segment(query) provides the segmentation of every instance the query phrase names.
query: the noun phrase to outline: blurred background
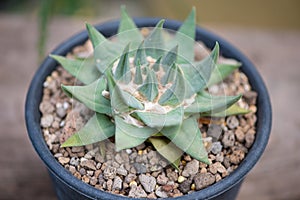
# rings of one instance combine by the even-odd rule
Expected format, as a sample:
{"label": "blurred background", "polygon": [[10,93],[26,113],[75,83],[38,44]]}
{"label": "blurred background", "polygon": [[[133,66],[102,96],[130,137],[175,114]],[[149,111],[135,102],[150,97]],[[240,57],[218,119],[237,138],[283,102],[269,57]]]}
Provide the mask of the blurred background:
{"label": "blurred background", "polygon": [[264,78],[270,93],[273,106],[273,128],[269,144],[260,161],[247,177],[240,192],[238,199],[279,200],[283,199],[296,200],[300,199],[300,192],[298,188],[300,183],[300,158],[299,154],[300,136],[299,132],[300,124],[299,110],[300,62],[300,0],[254,0],[250,1],[232,0],[146,0],[142,1],[126,0],[117,0],[111,1],[95,0],[0,0],[0,7],[0,150],[0,200],[21,199],[32,199],[51,200],[56,199],[45,168],[34,151],[27,136],[24,119],[24,106],[26,93],[32,78],[42,59],[47,55],[60,43],[79,31],[83,30],[86,22],[94,24],[113,19],[119,18],[120,5],[125,4],[132,17],[162,17],[183,20],[193,6],[197,7],[197,23],[215,33],[220,35],[236,46],[252,60]]}

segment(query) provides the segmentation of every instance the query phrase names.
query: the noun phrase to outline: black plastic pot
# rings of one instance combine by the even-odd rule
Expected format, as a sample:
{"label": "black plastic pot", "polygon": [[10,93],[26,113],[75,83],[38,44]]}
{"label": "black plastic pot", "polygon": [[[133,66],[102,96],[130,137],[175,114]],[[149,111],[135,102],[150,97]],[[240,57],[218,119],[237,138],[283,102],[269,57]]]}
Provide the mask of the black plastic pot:
{"label": "black plastic pot", "polygon": [[[244,65],[240,68],[248,77],[251,85],[258,94],[257,107],[257,112],[258,118],[256,126],[257,133],[255,141],[249,152],[238,168],[227,177],[216,183],[200,191],[179,197],[173,199],[226,199],[231,200],[235,199],[241,184],[244,178],[257,162],[264,150],[267,144],[271,128],[272,115],[271,106],[267,90],[261,77],[251,62],[238,50],[221,38],[211,33],[204,29],[197,27],[196,32],[196,40],[201,40],[211,49],[217,40],[220,44],[221,54],[226,57],[233,58],[240,61]],[[52,59],[47,57],[36,73],[32,81],[27,95],[25,112],[28,134],[35,149],[47,167],[55,188],[58,198],[66,200],[97,199],[105,199],[109,200],[118,199],[130,199],[128,198],[119,196],[98,190],[91,186],[79,180],[66,170],[54,157],[45,143],[40,125],[40,119],[41,115],[39,111],[39,105],[42,99],[43,83],[47,76],[57,67],[57,63]],[[88,38],[87,32],[83,31],[69,39],[53,51],[52,54],[65,55],[75,47],[84,43]],[[104,36],[109,37],[116,34],[119,21],[114,21],[95,26]],[[140,18],[135,20],[138,27],[153,27],[160,20],[156,18]],[[177,30],[181,24],[181,22],[170,20],[166,20],[164,27],[170,29]]]}

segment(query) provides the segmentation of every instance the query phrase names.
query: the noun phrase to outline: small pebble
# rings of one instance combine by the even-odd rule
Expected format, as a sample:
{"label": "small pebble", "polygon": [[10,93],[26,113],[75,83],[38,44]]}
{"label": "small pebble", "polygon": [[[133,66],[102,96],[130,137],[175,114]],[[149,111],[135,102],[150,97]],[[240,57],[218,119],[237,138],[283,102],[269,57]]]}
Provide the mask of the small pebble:
{"label": "small pebble", "polygon": [[122,183],[123,183],[122,179],[118,176],[117,175],[114,179],[113,186],[112,185],[112,190],[121,190],[122,188]]}
{"label": "small pebble", "polygon": [[222,131],[222,129],[220,125],[212,124],[211,124],[208,129],[207,134],[207,136],[212,137],[214,142],[217,141],[219,141],[217,140],[221,137]]}
{"label": "small pebble", "polygon": [[229,116],[226,121],[227,125],[230,129],[234,129],[234,128],[238,127],[239,123],[239,121],[236,116]]}
{"label": "small pebble", "polygon": [[214,183],[215,181],[215,176],[210,173],[199,173],[194,177],[195,189],[198,190],[202,189]]}
{"label": "small pebble", "polygon": [[252,145],[255,139],[255,134],[254,136],[255,132],[254,131],[250,129],[246,134],[245,137],[246,144],[244,145],[248,148],[250,148]]}
{"label": "small pebble", "polygon": [[61,118],[64,118],[66,115],[66,110],[62,107],[60,107],[56,109],[56,111],[57,115]]}
{"label": "small pebble", "polygon": [[143,150],[139,150],[138,153],[138,155],[142,155],[143,154]]}
{"label": "small pebble", "polygon": [[110,179],[106,182],[106,186],[108,191],[112,191],[113,183],[112,179]]}
{"label": "small pebble", "polygon": [[211,148],[211,152],[216,155],[217,154],[219,154],[222,150],[223,147],[221,143],[219,142],[213,142]]}
{"label": "small pebble", "polygon": [[83,167],[85,167],[89,169],[96,170],[95,162],[92,160],[81,160],[80,165]]}
{"label": "small pebble", "polygon": [[191,185],[191,190],[195,190],[196,187],[194,183]]}
{"label": "small pebble", "polygon": [[156,189],[155,193],[158,197],[163,198],[167,198],[168,196],[166,192],[164,190],[163,192],[162,186],[160,186]]}
{"label": "small pebble", "polygon": [[120,167],[116,169],[116,173],[122,176],[127,176],[128,173],[126,169],[122,166],[123,167]]}
{"label": "small pebble", "polygon": [[70,160],[70,164],[74,166],[78,166],[79,164],[80,159],[77,157],[72,157]]}
{"label": "small pebble", "polygon": [[83,177],[82,175],[82,181],[86,183],[89,183],[90,182],[90,178],[88,176],[84,175]]}
{"label": "small pebble", "polygon": [[91,176],[90,181],[89,183],[94,186],[95,185],[98,183],[98,179],[96,177],[92,177]]}
{"label": "small pebble", "polygon": [[71,158],[65,157],[59,157],[58,160],[62,165],[69,163],[70,159]]}
{"label": "small pebble", "polygon": [[189,192],[191,187],[192,181],[192,179],[188,179],[184,181],[180,184],[179,183],[179,188],[181,192],[185,193],[185,194]]}
{"label": "small pebble", "polygon": [[127,154],[131,154],[132,152],[132,150],[131,149],[127,149],[125,150]]}
{"label": "small pebble", "polygon": [[143,174],[142,174],[138,176],[139,180],[146,192],[151,193],[153,191],[154,191],[156,183],[156,179],[154,177],[145,175]]}
{"label": "small pebble", "polygon": [[181,182],[185,181],[185,177],[181,176],[179,176],[177,181],[179,182],[177,183],[183,183]]}
{"label": "small pebble", "polygon": [[42,102],[39,107],[40,111],[44,114],[49,114],[54,113],[52,112],[56,109],[54,107],[50,102],[46,101],[42,101]]}
{"label": "small pebble", "polygon": [[161,185],[163,185],[167,184],[168,180],[168,178],[163,174],[162,174],[158,176],[157,179],[157,183]]}
{"label": "small pebble", "polygon": [[239,128],[237,130],[236,128],[235,134],[237,141],[242,142],[244,142],[245,138],[245,135],[243,131]]}
{"label": "small pebble", "polygon": [[137,174],[143,174],[147,172],[147,169],[145,165],[140,163],[134,163],[133,165],[135,169]]}
{"label": "small pebble", "polygon": [[134,181],[137,177],[135,174],[128,174],[125,178],[125,182],[128,183],[130,183]]}
{"label": "small pebble", "polygon": [[188,162],[184,168],[184,170],[182,172],[182,176],[187,177],[192,176],[190,175],[195,175],[197,173],[199,166],[199,161],[194,159],[190,162]]}
{"label": "small pebble", "polygon": [[145,192],[141,186],[134,186],[132,185],[131,189],[130,189],[128,197],[139,198],[143,198],[147,197],[147,193]]}
{"label": "small pebble", "polygon": [[46,115],[44,115],[41,119],[41,126],[45,128],[46,128],[50,127],[53,122],[54,118],[52,115],[48,114]]}
{"label": "small pebble", "polygon": [[224,134],[222,141],[224,145],[225,148],[234,146],[235,138],[233,131],[226,131]]}
{"label": "small pebble", "polygon": [[107,179],[113,179],[115,177],[116,173],[116,168],[114,168],[109,166],[107,167],[106,167],[103,173],[104,178]]}
{"label": "small pebble", "polygon": [[131,181],[129,184],[130,187],[137,186],[137,182],[135,181]]}

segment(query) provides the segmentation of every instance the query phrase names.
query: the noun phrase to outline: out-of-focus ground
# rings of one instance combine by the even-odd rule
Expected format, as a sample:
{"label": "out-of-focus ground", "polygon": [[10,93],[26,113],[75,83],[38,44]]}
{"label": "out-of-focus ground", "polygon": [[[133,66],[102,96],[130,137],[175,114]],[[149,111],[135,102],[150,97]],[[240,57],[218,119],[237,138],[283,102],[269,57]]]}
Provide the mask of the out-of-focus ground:
{"label": "out-of-focus ground", "polygon": [[[265,28],[259,28],[234,25],[228,26],[210,23],[205,23],[205,27],[225,38],[240,49],[254,62],[265,81],[270,93],[273,107],[273,127],[270,140],[267,149],[259,162],[247,177],[241,189],[238,200],[250,200],[254,199],[265,200],[295,200],[300,199],[300,192],[299,188],[300,182],[300,158],[299,154],[300,144],[300,135],[299,131],[300,125],[299,101],[300,97],[300,30]],[[0,200],[13,200],[18,199],[29,200],[33,199],[46,200],[56,199],[51,183],[45,168],[30,144],[25,127],[24,116],[24,109],[25,97],[30,81],[38,67],[37,40],[38,35],[36,18],[32,15],[24,15],[0,13],[0,146]],[[61,42],[80,30],[84,29],[84,23],[87,19],[58,17],[52,20],[49,27],[49,37],[47,43],[47,53]],[[101,20],[88,20],[92,23],[106,20],[102,18]]]}

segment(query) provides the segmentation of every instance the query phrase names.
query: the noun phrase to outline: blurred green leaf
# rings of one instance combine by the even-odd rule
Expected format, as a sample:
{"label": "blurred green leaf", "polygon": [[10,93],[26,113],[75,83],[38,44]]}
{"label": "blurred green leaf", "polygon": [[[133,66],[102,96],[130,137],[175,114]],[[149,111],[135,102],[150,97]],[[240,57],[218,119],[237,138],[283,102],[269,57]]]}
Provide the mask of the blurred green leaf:
{"label": "blurred green leaf", "polygon": [[193,117],[184,120],[182,124],[171,127],[166,127],[161,130],[161,133],[169,139],[178,147],[182,150],[190,155],[194,158],[202,162],[209,164],[209,163],[206,150],[204,146],[201,133],[198,124],[197,119]]}
{"label": "blurred green leaf", "polygon": [[166,20],[160,20],[152,31],[145,40],[144,43],[147,56],[150,56],[156,59],[158,59],[161,55],[164,50],[165,50],[165,46],[163,36],[163,25],[165,21]]}
{"label": "blurred green leaf", "polygon": [[188,97],[195,93],[199,92],[205,88],[210,78],[211,74],[215,67],[219,53],[219,45],[217,42],[216,44],[210,55],[205,58],[199,62],[197,62],[193,64],[182,64],[181,66],[181,70],[182,68],[186,80],[188,85],[187,86],[188,88],[189,89],[185,90],[191,94],[187,94]]}
{"label": "blurred green leaf", "polygon": [[143,96],[147,98],[147,100],[151,101],[152,102],[158,95],[158,83],[155,72],[147,67],[146,68],[147,72],[147,76],[142,86],[139,87],[138,90]]}
{"label": "blurred green leaf", "polygon": [[222,117],[236,115],[243,115],[248,113],[252,111],[239,107],[237,104],[233,104],[232,106],[223,111],[216,113],[204,113],[200,116],[205,116],[218,117]]}
{"label": "blurred green leaf", "polygon": [[216,113],[229,107],[236,103],[241,97],[243,95],[233,96],[214,96],[204,91],[201,92],[196,95],[195,100],[189,107],[185,108],[185,113],[192,114],[201,113],[211,111],[209,112],[214,112]]}
{"label": "blurred green leaf", "polygon": [[125,6],[121,6],[121,19],[120,24],[118,30],[118,40],[125,45],[129,43],[133,44],[132,45],[131,49],[136,49],[138,45],[143,39],[143,37],[141,33],[133,21],[129,16],[126,10]]}
{"label": "blurred green leaf", "polygon": [[137,66],[144,65],[148,64],[147,58],[144,45],[144,41],[142,41],[137,50],[136,53],[134,61],[134,65]]}
{"label": "blurred green leaf", "polygon": [[101,78],[88,85],[84,86],[67,86],[63,85],[61,86],[63,91],[66,95],[79,101],[86,105],[87,107],[96,112],[111,115],[110,100],[106,98],[102,95],[102,92],[107,89],[105,88],[107,87],[105,79],[102,76]]}
{"label": "blurred green leaf", "polygon": [[148,138],[158,130],[147,127],[142,127],[142,128],[129,124],[126,122],[121,118],[117,116],[115,116],[116,132],[115,134],[116,150],[119,151],[123,149],[132,148],[137,146],[141,144]]}
{"label": "blurred green leaf", "polygon": [[129,45],[128,43],[123,52],[121,56],[115,71],[114,76],[116,80],[121,82],[127,84],[131,81],[132,77],[131,76],[130,66],[129,59]]}
{"label": "blurred green leaf", "polygon": [[116,112],[127,112],[133,109],[133,108],[138,109],[140,110],[144,108],[143,104],[133,96],[127,92],[121,89],[119,85],[117,84],[116,83],[110,71],[111,70],[107,70],[106,75],[108,83],[109,90],[110,94],[111,104],[112,109]]}
{"label": "blurred green leaf", "polygon": [[156,113],[152,112],[136,111],[135,112],[140,119],[148,126],[152,128],[158,128],[176,125],[181,123],[183,119],[183,109],[180,107],[178,107],[164,114]]}
{"label": "blurred green leaf", "polygon": [[89,84],[100,78],[101,74],[97,69],[94,62],[94,59],[90,58],[84,59],[77,59],[79,58],[73,59],[68,59],[62,56],[56,55],[50,55],[50,57],[51,57],[60,63],[64,69],[65,69],[78,80],[85,84]]}
{"label": "blurred green leaf", "polygon": [[194,59],[194,47],[195,41],[194,43],[195,38],[196,18],[196,10],[193,6],[192,10],[189,15],[183,23],[176,34],[175,39],[179,47],[179,53],[178,62],[181,63],[186,63],[186,61],[188,61],[192,62]]}
{"label": "blurred green leaf", "polygon": [[172,166],[179,170],[179,166],[181,158],[182,154],[183,156],[183,151],[167,139],[165,138],[160,138],[152,137],[148,139],[152,144],[155,149],[165,158],[172,164]]}
{"label": "blurred green leaf", "polygon": [[236,69],[238,69],[241,65],[241,63],[232,64],[228,64],[220,63],[221,64],[217,64],[215,69],[213,71],[210,78],[208,83],[207,86],[208,87],[212,85],[216,84],[222,81]]}
{"label": "blurred green leaf", "polygon": [[161,105],[168,105],[175,106],[179,104],[185,99],[186,95],[186,81],[184,76],[180,68],[178,67],[176,67],[176,73],[175,77],[174,82],[171,87],[167,89],[167,90],[160,98],[158,102]]}
{"label": "blurred green leaf", "polygon": [[115,127],[114,123],[111,122],[110,118],[103,114],[96,113],[87,123],[87,124],[76,133],[67,139],[61,146],[62,147],[75,146],[81,146],[94,143],[108,139],[108,138],[113,136],[115,132]]}

